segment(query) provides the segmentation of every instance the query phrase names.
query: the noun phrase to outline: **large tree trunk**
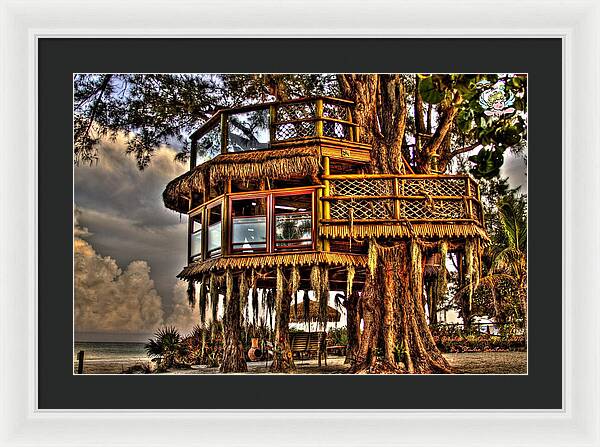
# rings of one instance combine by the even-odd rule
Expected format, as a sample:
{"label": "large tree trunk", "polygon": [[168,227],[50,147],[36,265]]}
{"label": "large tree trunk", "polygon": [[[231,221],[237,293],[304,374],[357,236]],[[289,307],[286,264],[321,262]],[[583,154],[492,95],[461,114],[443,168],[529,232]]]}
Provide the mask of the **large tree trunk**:
{"label": "large tree trunk", "polygon": [[347,335],[348,341],[347,346],[345,363],[352,363],[356,357],[360,338],[360,323],[361,319],[358,307],[358,303],[360,296],[357,291],[353,291],[345,300],[345,305],[347,317]]}
{"label": "large tree trunk", "polygon": [[[360,302],[364,327],[350,372],[398,372],[404,370],[411,372],[450,372],[450,367],[436,346],[427,323],[423,302],[422,267],[419,275],[411,275],[413,264],[408,242],[394,242],[391,247],[378,247],[380,254],[373,276],[368,272]],[[405,132],[408,113],[403,75],[338,75],[342,94],[356,103],[353,113],[354,120],[360,127],[361,141],[371,145],[371,171],[384,173],[405,173],[409,168],[402,156],[402,145],[405,140]],[[436,131],[424,151],[438,151],[450,129],[456,112],[450,107],[444,114]],[[430,155],[424,154],[419,166],[426,172]],[[424,125],[419,117],[419,128]],[[420,105],[416,105],[421,115]],[[422,256],[417,261],[422,264]]]}
{"label": "large tree trunk", "polygon": [[388,247],[378,247],[378,262],[373,277],[368,271],[361,302],[364,324],[357,356],[351,371],[357,373],[393,373],[405,371],[411,373],[450,373],[451,368],[437,347],[428,326],[422,301],[423,289],[422,274],[424,261],[416,242],[400,242]]}
{"label": "large tree trunk", "polygon": [[221,373],[240,372],[247,372],[247,366],[244,355],[244,350],[241,341],[241,323],[240,300],[239,291],[236,286],[233,290],[230,298],[226,300],[226,306],[223,321],[223,330],[224,334],[223,341],[224,345],[223,358],[220,368]]}
{"label": "large tree trunk", "polygon": [[289,338],[289,329],[290,313],[292,297],[286,287],[277,294],[276,303],[275,338],[275,346],[273,358],[273,362],[269,371],[282,373],[293,372],[296,368],[293,359]]}

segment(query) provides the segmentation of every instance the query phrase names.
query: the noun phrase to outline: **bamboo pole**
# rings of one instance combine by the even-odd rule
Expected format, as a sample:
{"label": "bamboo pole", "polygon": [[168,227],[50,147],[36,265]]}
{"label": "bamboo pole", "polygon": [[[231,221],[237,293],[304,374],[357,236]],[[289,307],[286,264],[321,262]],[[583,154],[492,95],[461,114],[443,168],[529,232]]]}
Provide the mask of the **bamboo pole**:
{"label": "bamboo pole", "polygon": [[401,204],[399,187],[399,183],[398,178],[394,178],[393,181],[394,193],[395,197],[394,204],[394,215],[395,219],[399,220],[401,215]]}
{"label": "bamboo pole", "polygon": [[227,153],[228,128],[228,116],[226,113],[222,113],[221,116],[220,122],[221,128],[221,153],[223,154]]}
{"label": "bamboo pole", "polygon": [[[330,219],[330,205],[329,201],[323,201],[323,219]],[[323,170],[325,175],[330,175],[330,158],[326,156],[323,159]],[[323,193],[325,197],[330,196],[330,184],[329,180],[324,180],[324,188]],[[323,245],[325,246],[323,247],[325,251],[329,251],[330,247],[329,240],[325,239]]]}
{"label": "bamboo pole", "polygon": [[315,112],[315,116],[316,120],[315,125],[315,134],[318,138],[319,137],[323,136],[323,100],[318,98],[315,102],[316,109]]}
{"label": "bamboo pole", "polygon": [[270,144],[272,145],[276,140],[276,132],[277,110],[276,105],[273,104],[269,106],[269,126]]}

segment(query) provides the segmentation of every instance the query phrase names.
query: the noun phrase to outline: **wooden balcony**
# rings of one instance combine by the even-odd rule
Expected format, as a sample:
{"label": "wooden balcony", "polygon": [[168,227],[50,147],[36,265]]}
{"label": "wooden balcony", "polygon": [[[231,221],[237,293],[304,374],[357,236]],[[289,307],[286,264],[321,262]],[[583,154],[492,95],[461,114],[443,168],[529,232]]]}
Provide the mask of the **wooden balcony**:
{"label": "wooden balcony", "polygon": [[384,236],[408,237],[412,236],[437,238],[444,237],[452,237],[485,236],[483,214],[477,182],[467,175],[324,175],[325,187],[321,200],[323,204],[323,216],[319,223],[319,234],[326,237],[337,238]]}
{"label": "wooden balcony", "polygon": [[221,154],[303,146],[316,144],[321,147],[323,155],[351,159],[367,162],[369,158],[369,146],[359,143],[359,127],[352,122],[351,113],[352,101],[322,96],[288,101],[267,103],[218,111],[212,118],[191,135],[192,148],[191,155],[191,169],[200,164]]}

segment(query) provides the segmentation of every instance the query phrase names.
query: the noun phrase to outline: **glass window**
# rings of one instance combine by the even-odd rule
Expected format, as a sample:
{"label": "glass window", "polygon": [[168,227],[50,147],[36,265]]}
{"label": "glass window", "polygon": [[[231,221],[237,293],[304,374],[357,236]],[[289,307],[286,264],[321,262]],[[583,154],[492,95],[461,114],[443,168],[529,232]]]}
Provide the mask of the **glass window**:
{"label": "glass window", "polygon": [[240,251],[246,253],[251,253],[257,251],[266,251],[266,198],[262,197],[256,198],[245,198],[232,200],[232,247],[233,251]]}
{"label": "glass window", "polygon": [[203,163],[213,158],[221,153],[221,128],[220,124],[217,124],[209,130],[198,140],[197,144],[195,162],[195,166]]}
{"label": "glass window", "polygon": [[192,221],[191,225],[190,242],[190,256],[192,261],[200,257],[202,253],[202,222],[201,215],[197,215],[192,217],[191,216]]}
{"label": "glass window", "polygon": [[262,109],[255,111],[232,114],[228,115],[228,131],[227,152],[236,152],[260,149],[267,149],[269,146],[269,109]]}
{"label": "glass window", "polygon": [[209,257],[219,256],[221,253],[221,228],[222,208],[220,204],[207,209],[208,228],[207,247],[207,252]]}
{"label": "glass window", "polygon": [[280,250],[289,249],[307,248],[312,247],[312,194],[297,194],[299,195],[274,196],[275,232],[275,248]]}

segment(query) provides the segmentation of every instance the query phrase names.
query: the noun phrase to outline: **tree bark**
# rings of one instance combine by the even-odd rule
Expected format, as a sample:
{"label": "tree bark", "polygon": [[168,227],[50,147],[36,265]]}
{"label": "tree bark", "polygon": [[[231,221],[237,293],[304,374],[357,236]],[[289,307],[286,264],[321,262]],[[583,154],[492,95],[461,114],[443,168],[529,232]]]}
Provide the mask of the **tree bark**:
{"label": "tree bark", "polygon": [[272,365],[271,363],[270,372],[286,373],[295,371],[296,367],[294,362],[289,339],[289,325],[292,296],[285,286],[279,298],[280,302],[276,303],[275,336],[275,346]]}
{"label": "tree bark", "polygon": [[224,373],[237,372],[247,372],[247,365],[245,359],[243,345],[241,342],[241,317],[239,289],[235,286],[230,298],[227,301],[223,321],[223,330],[224,336],[223,341],[224,345],[223,358],[220,368],[220,372]]}
{"label": "tree bark", "polygon": [[356,357],[360,338],[360,323],[361,319],[358,307],[360,296],[357,291],[353,291],[345,300],[345,305],[347,316],[347,332],[348,342],[346,352],[346,358],[344,363],[351,364]]}
{"label": "tree bark", "polygon": [[420,258],[416,262],[420,267],[415,271],[415,261],[411,258],[410,245],[418,242],[400,242],[388,247],[378,246],[378,265],[373,277],[368,271],[361,300],[364,325],[357,356],[350,371],[354,373],[452,373],[450,366],[437,347],[428,325],[422,301],[423,291],[422,273],[424,260]]}

